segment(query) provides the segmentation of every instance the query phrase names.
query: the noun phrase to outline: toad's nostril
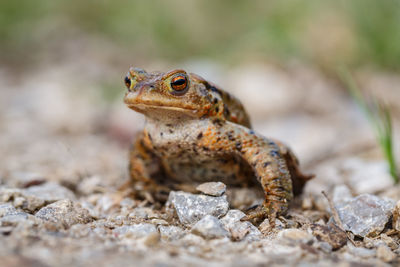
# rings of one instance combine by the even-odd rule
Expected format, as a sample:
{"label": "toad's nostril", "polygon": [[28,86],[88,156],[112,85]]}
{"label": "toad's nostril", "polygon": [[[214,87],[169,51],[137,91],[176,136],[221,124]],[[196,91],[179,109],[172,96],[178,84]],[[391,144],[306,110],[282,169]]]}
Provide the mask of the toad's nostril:
{"label": "toad's nostril", "polygon": [[127,75],[124,79],[125,84],[128,89],[130,89],[131,85],[131,80]]}

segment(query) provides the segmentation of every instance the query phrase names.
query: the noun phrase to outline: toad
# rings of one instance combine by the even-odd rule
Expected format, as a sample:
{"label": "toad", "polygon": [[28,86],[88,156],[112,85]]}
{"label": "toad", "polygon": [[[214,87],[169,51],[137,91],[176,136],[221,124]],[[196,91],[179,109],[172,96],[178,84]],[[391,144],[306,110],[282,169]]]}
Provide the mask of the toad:
{"label": "toad", "polygon": [[285,213],[291,200],[302,191],[304,185],[311,177],[300,172],[297,158],[288,147],[276,140],[264,137],[252,129],[249,117],[240,101],[232,95],[197,75],[178,69],[164,73],[156,72],[148,72],[138,68],[131,68],[125,79],[125,84],[128,89],[124,98],[125,104],[130,108],[145,115],[146,121],[143,131],[135,138],[130,153],[130,164],[129,171],[134,190],[139,195],[160,196],[162,192],[184,188],[191,185],[212,181],[220,181],[230,186],[242,187],[260,184],[265,196],[264,203],[248,214],[246,218],[250,220],[268,217],[274,223],[276,216]]}

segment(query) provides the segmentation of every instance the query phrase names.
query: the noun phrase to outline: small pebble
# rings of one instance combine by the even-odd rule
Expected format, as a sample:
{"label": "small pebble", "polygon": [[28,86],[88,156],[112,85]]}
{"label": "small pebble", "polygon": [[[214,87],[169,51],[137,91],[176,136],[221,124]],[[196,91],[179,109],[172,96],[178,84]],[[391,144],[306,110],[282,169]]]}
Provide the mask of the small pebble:
{"label": "small pebble", "polygon": [[236,241],[244,240],[248,241],[252,241],[259,240],[262,235],[259,229],[249,222],[247,221],[241,221],[242,218],[246,216],[242,211],[233,209],[228,212],[221,220],[221,222],[224,228],[231,233],[231,238]]}
{"label": "small pebble", "polygon": [[159,231],[161,236],[161,239],[169,241],[177,240],[181,238],[185,235],[185,231],[181,228],[176,226],[168,226],[160,225],[158,228]]}
{"label": "small pebble", "polygon": [[4,216],[10,215],[18,213],[18,212],[14,207],[14,206],[9,203],[4,203],[6,204],[0,204],[0,218]]}
{"label": "small pebble", "polygon": [[89,211],[81,206],[81,205],[70,200],[60,200],[40,209],[34,216],[55,225],[57,228],[62,227],[67,229],[68,228],[75,224],[85,224],[90,222],[93,220],[89,213]]}
{"label": "small pebble", "polygon": [[225,193],[226,189],[226,185],[224,183],[220,182],[208,182],[206,183],[200,184],[200,185],[196,187],[196,189],[204,194],[217,197],[221,196]]}
{"label": "small pebble", "polygon": [[298,243],[302,243],[304,244],[310,242],[313,238],[313,236],[307,232],[303,230],[299,229],[285,229],[281,231],[280,231],[277,236],[283,243],[292,244],[293,242]]}
{"label": "small pebble", "polygon": [[210,215],[207,215],[204,217],[193,226],[192,231],[194,234],[198,234],[206,239],[210,239],[228,237],[230,236],[230,233],[226,230],[224,228],[222,224],[219,219],[215,217]]}
{"label": "small pebble", "polygon": [[158,233],[157,229],[153,224],[145,223],[139,223],[141,224],[136,224],[128,226],[124,226],[118,227],[113,230],[113,232],[117,237],[130,238],[132,238],[131,237],[136,239],[146,237],[152,234]]}

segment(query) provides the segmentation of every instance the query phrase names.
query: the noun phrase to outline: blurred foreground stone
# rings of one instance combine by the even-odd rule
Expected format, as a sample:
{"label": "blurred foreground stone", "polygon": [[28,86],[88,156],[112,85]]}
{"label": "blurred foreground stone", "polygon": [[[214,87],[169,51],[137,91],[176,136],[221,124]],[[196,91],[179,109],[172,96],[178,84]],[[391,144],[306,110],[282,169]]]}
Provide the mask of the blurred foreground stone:
{"label": "blurred foreground stone", "polygon": [[376,196],[367,194],[363,194],[350,200],[336,204],[337,211],[346,231],[350,231],[354,234],[362,237],[369,236],[375,236],[382,232],[382,231],[392,215],[392,211],[395,205],[394,201],[387,199],[382,199]]}

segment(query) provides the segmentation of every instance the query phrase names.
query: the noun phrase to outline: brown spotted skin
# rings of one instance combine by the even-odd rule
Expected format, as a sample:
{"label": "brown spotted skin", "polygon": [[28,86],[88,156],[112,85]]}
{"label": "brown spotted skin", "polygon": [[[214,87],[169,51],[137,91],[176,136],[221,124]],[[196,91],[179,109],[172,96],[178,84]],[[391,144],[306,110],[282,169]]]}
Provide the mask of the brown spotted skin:
{"label": "brown spotted skin", "polygon": [[128,89],[124,101],[130,108],[145,115],[146,121],[143,133],[139,135],[133,144],[130,156],[130,176],[137,195],[144,195],[148,193],[159,199],[165,198],[170,189],[190,189],[201,183],[209,181],[221,181],[228,185],[237,186],[251,186],[256,180],[260,183],[265,195],[265,200],[262,208],[248,215],[248,219],[268,216],[273,221],[278,214],[284,214],[293,196],[301,192],[305,182],[312,177],[304,175],[299,171],[297,159],[289,148],[277,141],[263,137],[251,130],[250,120],[240,101],[231,95],[194,74],[189,74],[182,70],[176,70],[166,73],[148,73],[141,69],[131,68],[125,82]]}

